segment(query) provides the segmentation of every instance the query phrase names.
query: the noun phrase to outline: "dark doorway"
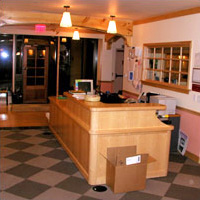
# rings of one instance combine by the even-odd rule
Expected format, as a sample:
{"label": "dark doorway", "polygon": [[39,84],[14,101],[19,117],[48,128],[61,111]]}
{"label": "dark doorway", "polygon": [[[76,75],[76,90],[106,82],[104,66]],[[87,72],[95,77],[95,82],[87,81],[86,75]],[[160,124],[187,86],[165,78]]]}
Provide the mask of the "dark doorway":
{"label": "dark doorway", "polygon": [[74,88],[75,80],[76,79],[93,79],[94,84],[94,88],[96,88],[97,68],[98,46],[98,40],[96,39],[87,39],[83,38],[79,40],[72,40],[72,38],[66,38],[63,43],[61,37],[60,54],[60,61],[59,82],[59,94],[61,95],[65,91],[67,91]]}
{"label": "dark doorway", "polygon": [[[63,40],[61,36],[60,41],[60,51],[59,82],[59,94],[63,94],[63,92],[74,88],[75,79],[93,79],[94,84],[94,88],[96,88],[97,69],[98,55],[98,39],[94,39],[82,38],[79,40],[72,40],[72,38],[67,37]],[[25,68],[24,63],[24,47],[27,46],[33,48],[37,48],[40,46],[42,46],[49,49],[48,54],[48,82],[46,88],[47,97],[56,95],[57,67],[57,63],[58,55],[57,51],[58,43],[58,37],[46,36],[22,35],[16,35],[16,63],[15,86],[15,90],[13,94],[13,103],[25,103],[21,100],[23,100],[24,91],[23,90],[24,81],[23,76]],[[13,41],[13,35],[6,35],[0,34],[0,48],[1,52],[0,61],[0,88],[11,90],[12,84],[12,63]]]}

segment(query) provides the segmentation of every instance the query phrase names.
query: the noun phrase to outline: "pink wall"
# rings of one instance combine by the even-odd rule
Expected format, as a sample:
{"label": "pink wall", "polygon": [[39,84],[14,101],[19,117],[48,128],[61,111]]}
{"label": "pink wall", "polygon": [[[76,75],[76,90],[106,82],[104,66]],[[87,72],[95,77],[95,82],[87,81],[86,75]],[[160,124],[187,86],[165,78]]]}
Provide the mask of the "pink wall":
{"label": "pink wall", "polygon": [[180,130],[182,130],[188,137],[189,138],[188,143],[187,151],[199,157],[200,159],[200,115],[183,110],[178,110],[177,108],[177,113],[181,115],[180,126]]}
{"label": "pink wall", "polygon": [[101,82],[100,85],[100,90],[103,92],[110,91],[112,94],[113,90],[113,82]]}

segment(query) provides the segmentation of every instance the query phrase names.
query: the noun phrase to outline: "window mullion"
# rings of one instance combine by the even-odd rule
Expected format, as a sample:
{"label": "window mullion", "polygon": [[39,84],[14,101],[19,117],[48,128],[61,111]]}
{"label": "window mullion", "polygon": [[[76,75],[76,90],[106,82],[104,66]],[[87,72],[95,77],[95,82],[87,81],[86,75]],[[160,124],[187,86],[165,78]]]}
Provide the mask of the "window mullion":
{"label": "window mullion", "polygon": [[154,75],[155,71],[155,67],[156,57],[156,48],[154,48],[153,61],[153,73],[152,71],[153,75],[153,81],[155,78],[155,73]]}
{"label": "window mullion", "polygon": [[179,64],[179,68],[178,81],[178,85],[180,85],[181,79],[182,63],[182,57],[183,59],[182,54],[182,47],[180,47],[180,55]]}
{"label": "window mullion", "polygon": [[163,71],[163,66],[164,52],[164,47],[162,47],[161,60],[161,64],[160,77],[159,81],[160,79],[160,83],[162,81]]}
{"label": "window mullion", "polygon": [[171,77],[172,63],[172,59],[173,51],[173,47],[170,47],[170,60],[169,73],[169,79],[168,83],[171,83]]}

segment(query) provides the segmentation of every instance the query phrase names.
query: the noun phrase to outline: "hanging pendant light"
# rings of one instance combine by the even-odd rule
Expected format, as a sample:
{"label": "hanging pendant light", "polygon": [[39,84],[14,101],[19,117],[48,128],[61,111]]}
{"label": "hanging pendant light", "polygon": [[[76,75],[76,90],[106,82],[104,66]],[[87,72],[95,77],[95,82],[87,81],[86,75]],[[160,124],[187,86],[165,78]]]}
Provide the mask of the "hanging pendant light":
{"label": "hanging pendant light", "polygon": [[67,11],[63,12],[63,15],[60,23],[60,27],[72,27],[71,16],[70,17],[70,12],[67,12],[68,7],[69,8],[71,7],[69,6],[64,6],[64,7],[66,10]]}
{"label": "hanging pendant light", "polygon": [[79,33],[78,29],[77,31],[76,29],[73,34],[73,35],[72,39],[75,40],[80,40]]}
{"label": "hanging pendant light", "polygon": [[114,19],[115,16],[114,15],[110,15],[111,19],[109,22],[108,29],[107,28],[107,33],[112,33],[113,34],[117,33],[116,23]]}

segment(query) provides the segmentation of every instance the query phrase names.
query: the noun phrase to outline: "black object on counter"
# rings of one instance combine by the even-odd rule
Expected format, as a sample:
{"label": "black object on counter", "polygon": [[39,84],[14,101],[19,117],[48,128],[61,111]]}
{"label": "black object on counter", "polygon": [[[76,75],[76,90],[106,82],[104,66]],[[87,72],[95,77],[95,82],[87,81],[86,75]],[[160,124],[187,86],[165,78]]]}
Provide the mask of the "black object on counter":
{"label": "black object on counter", "polygon": [[111,93],[107,92],[105,93],[101,93],[100,96],[101,97],[100,101],[104,103],[124,103],[125,99],[121,99],[118,95],[117,93]]}

